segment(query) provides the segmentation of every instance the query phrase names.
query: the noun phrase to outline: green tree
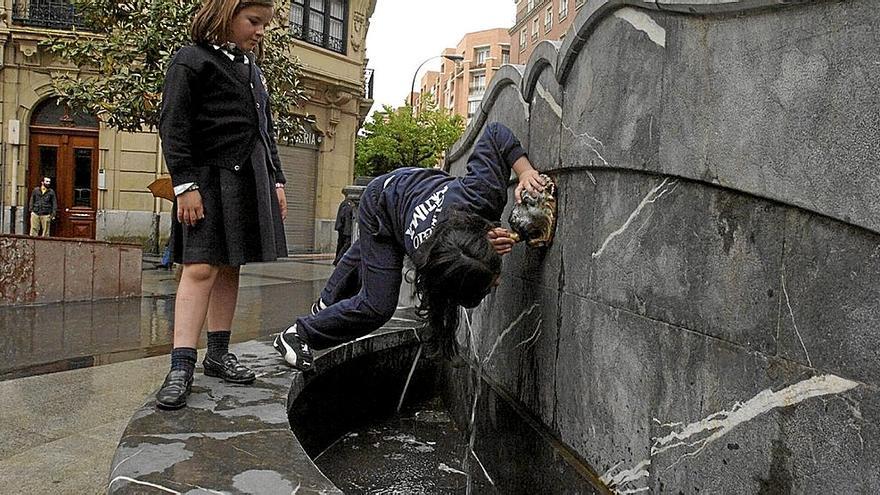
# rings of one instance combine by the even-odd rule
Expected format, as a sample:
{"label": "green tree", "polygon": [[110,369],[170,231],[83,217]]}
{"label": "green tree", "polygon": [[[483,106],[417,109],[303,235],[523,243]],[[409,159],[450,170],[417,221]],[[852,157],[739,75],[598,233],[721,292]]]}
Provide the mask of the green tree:
{"label": "green tree", "polygon": [[[200,0],[73,0],[76,11],[90,28],[88,32],[74,29],[70,32],[53,34],[42,44],[51,54],[79,69],[52,75],[53,89],[61,102],[78,111],[85,111],[100,116],[109,127],[131,132],[157,128],[162,88],[166,69],[176,50],[190,42],[189,28],[192,17],[201,4]],[[280,137],[295,137],[302,129],[301,120],[293,111],[303,94],[300,78],[300,63],[292,54],[293,36],[282,16],[278,15],[276,22],[267,31],[264,43],[264,53],[260,65],[266,77],[273,103],[276,131]]]}
{"label": "green tree", "polygon": [[426,103],[414,116],[411,107],[407,105],[395,108],[385,105],[382,110],[374,113],[371,121],[364,125],[362,134],[357,137],[356,144],[355,175],[377,176],[402,166],[432,167],[438,163],[444,151],[457,141],[463,132],[465,126],[463,118],[444,109],[438,109],[434,103]]}

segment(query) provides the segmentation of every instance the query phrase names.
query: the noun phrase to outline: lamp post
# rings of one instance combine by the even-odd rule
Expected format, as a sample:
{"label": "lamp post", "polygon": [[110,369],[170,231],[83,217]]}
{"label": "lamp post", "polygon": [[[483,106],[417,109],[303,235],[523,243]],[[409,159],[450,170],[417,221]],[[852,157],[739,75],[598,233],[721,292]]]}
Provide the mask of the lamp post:
{"label": "lamp post", "polygon": [[414,73],[412,81],[410,98],[411,112],[413,116],[415,115],[414,96],[415,84],[417,76],[419,72],[426,63],[437,58],[444,58],[451,61],[458,62],[462,61],[464,57],[460,55],[443,54],[441,55],[433,56],[427,59],[422,62]]}

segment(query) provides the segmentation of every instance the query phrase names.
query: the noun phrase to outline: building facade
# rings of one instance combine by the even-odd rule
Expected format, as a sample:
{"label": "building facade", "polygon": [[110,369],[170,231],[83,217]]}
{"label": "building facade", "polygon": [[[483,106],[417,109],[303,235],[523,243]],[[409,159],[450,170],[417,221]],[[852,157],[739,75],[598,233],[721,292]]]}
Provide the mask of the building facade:
{"label": "building facade", "polygon": [[516,7],[516,20],[514,25],[509,31],[511,42],[512,61],[516,64],[526,64],[536,45],[543,40],[562,40],[573,21],[578,11],[587,0],[514,0]]}
{"label": "building facade", "polygon": [[[0,163],[0,232],[26,233],[29,221],[28,196],[43,175],[52,177],[60,206],[51,234],[58,236],[147,242],[168,235],[171,202],[153,197],[147,186],[166,172],[156,132],[124,133],[106,127],[94,116],[72,114],[56,104],[51,91],[51,74],[64,71],[78,70],[55,60],[38,45],[51,33],[65,34],[78,21],[68,2],[53,0],[2,0],[8,15],[0,19],[0,82],[0,119],[3,127]],[[285,226],[291,252],[331,252],[336,209],[343,196],[341,190],[353,180],[354,136],[372,104],[372,71],[366,71],[365,38],[377,0],[292,0],[284,12],[298,41],[292,48],[301,60],[307,100],[298,110],[309,120],[306,136],[298,142],[282,142],[279,151],[290,184],[286,190],[290,211]]]}
{"label": "building facade", "polygon": [[503,64],[510,63],[511,50],[510,39],[507,29],[497,28],[465,34],[456,47],[444,49],[442,55],[458,55],[465,58],[458,62],[442,59],[441,71],[428,71],[421,79],[420,87],[421,95],[431,95],[435,104],[469,120],[477,111],[488,84],[494,74]]}

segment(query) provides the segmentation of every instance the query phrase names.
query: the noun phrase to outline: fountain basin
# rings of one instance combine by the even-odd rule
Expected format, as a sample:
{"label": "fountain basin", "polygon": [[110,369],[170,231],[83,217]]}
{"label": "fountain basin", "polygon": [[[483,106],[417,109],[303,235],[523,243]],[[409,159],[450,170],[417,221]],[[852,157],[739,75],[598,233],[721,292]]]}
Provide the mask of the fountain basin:
{"label": "fountain basin", "polygon": [[[202,375],[199,369],[187,407],[179,411],[157,411],[152,397],[134,415],[120,441],[108,481],[108,494],[154,493],[158,490],[201,493],[342,493],[330,471],[323,472],[312,459],[360,428],[373,428],[394,417],[398,402],[419,345],[414,321],[404,316],[373,334],[317,355],[315,372],[306,375],[292,370],[276,356],[269,340],[256,340],[234,346],[234,352],[258,373],[257,382],[248,386],[233,385]],[[443,404],[438,414],[451,418],[447,428],[457,464],[449,460],[436,472],[438,479],[460,478],[447,493],[464,493],[469,482],[473,493],[606,493],[583,462],[545,432],[486,379],[476,380],[475,370],[467,364],[421,359],[414,371],[404,403],[404,411],[416,404]],[[482,463],[466,453],[475,383],[481,390],[477,403],[475,449]],[[411,487],[407,493],[440,493],[426,487]],[[389,470],[391,483],[400,482],[398,474]],[[319,459],[322,466],[332,466],[328,459]],[[346,493],[358,493],[347,485]]]}

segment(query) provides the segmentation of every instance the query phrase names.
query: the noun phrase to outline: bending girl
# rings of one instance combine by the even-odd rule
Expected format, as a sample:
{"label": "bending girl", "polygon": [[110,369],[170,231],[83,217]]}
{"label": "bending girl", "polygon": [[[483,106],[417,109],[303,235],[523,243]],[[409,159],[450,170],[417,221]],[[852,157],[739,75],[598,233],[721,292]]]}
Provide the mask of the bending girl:
{"label": "bending girl", "polygon": [[313,366],[312,349],[324,349],[350,341],[376,330],[389,320],[396,309],[405,254],[412,258],[416,270],[415,287],[420,300],[417,312],[430,323],[441,350],[448,356],[455,352],[454,333],[458,324],[458,306],[475,307],[499,282],[502,255],[510,252],[514,243],[506,229],[493,227],[493,222],[499,221],[507,199],[507,182],[512,168],[519,180],[515,193],[517,203],[522,190],[543,190],[544,182],[530,163],[520,143],[509,129],[496,122],[487,126],[468,161],[467,174],[458,178],[439,170],[409,167],[396,170],[371,181],[361,197],[358,221],[360,236],[340,261],[308,316],[302,317],[275,339],[274,346],[290,365],[304,371]]}

